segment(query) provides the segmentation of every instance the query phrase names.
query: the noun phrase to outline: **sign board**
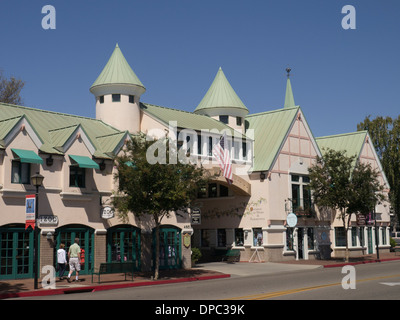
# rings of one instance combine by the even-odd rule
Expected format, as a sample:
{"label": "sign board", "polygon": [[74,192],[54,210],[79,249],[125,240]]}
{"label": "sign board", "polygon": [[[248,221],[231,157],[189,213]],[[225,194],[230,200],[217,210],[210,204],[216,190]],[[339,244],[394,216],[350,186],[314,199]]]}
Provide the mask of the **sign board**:
{"label": "sign board", "polygon": [[34,195],[27,195],[26,198],[26,206],[25,204],[26,210],[26,222],[25,229],[27,229],[30,225],[33,229],[35,226],[35,220],[36,200],[36,196]]}
{"label": "sign board", "polygon": [[42,215],[38,217],[38,224],[41,226],[58,226],[58,221],[59,223],[58,216],[50,215]]}
{"label": "sign board", "polygon": [[292,213],[289,213],[286,220],[289,227],[295,227],[297,224],[297,218],[296,214]]}
{"label": "sign board", "polygon": [[185,247],[188,248],[190,247],[191,243],[191,235],[189,233],[185,233],[183,237],[183,242]]}
{"label": "sign board", "polygon": [[191,209],[191,224],[194,225],[200,225],[201,223],[201,212],[200,208],[196,208],[198,207]]}
{"label": "sign board", "polygon": [[106,206],[101,208],[101,218],[106,219],[110,219],[114,217],[114,209],[110,206]]}
{"label": "sign board", "polygon": [[365,226],[366,224],[366,216],[362,214],[359,214],[356,216],[357,220],[357,225],[360,226]]}

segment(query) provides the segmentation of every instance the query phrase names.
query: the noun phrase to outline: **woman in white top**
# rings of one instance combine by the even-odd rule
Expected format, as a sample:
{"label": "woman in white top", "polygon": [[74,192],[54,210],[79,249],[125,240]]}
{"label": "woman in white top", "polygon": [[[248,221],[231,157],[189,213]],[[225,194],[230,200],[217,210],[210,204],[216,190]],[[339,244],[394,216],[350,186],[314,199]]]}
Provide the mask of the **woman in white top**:
{"label": "woman in white top", "polygon": [[63,280],[63,277],[67,264],[65,247],[64,243],[62,243],[61,242],[60,247],[57,252],[57,258],[58,268],[60,279],[61,280]]}

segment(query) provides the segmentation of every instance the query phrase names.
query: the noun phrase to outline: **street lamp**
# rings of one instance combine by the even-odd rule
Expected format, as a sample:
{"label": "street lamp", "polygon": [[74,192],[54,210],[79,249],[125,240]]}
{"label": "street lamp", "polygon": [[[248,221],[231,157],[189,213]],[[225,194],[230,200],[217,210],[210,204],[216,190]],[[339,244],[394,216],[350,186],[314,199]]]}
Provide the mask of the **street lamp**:
{"label": "street lamp", "polygon": [[43,183],[44,177],[37,172],[33,175],[31,177],[31,182],[36,188],[36,192],[35,197],[36,195],[35,204],[35,218],[34,237],[34,263],[33,267],[34,275],[34,289],[38,289],[38,235],[38,200],[39,188]]}

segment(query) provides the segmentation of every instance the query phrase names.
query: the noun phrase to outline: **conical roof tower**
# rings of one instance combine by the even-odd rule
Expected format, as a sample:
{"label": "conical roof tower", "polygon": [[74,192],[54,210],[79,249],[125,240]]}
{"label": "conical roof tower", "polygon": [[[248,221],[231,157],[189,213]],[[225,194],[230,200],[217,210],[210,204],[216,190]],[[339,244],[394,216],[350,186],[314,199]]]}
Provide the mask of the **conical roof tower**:
{"label": "conical roof tower", "polygon": [[146,90],[144,86],[132,69],[125,58],[117,44],[110,58],[100,74],[90,88],[90,92],[93,93],[96,99],[96,118],[105,122],[123,131],[127,130],[132,133],[136,133],[140,131],[140,97]]}

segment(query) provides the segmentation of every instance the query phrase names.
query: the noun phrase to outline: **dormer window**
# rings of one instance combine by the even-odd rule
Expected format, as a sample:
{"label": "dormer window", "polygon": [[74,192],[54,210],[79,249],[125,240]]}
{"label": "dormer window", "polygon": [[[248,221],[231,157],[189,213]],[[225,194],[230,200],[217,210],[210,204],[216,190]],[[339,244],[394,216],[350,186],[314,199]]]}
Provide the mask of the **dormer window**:
{"label": "dormer window", "polygon": [[129,95],[129,103],[132,103],[133,105],[134,101],[134,95]]}
{"label": "dormer window", "polygon": [[119,94],[112,94],[112,102],[120,102],[121,100],[121,95]]}
{"label": "dormer window", "polygon": [[238,126],[242,126],[242,117],[236,117],[236,125]]}
{"label": "dormer window", "polygon": [[223,123],[227,124],[229,123],[229,119],[228,115],[220,115],[219,117],[219,121]]}
{"label": "dormer window", "polygon": [[101,105],[102,104],[104,103],[104,95],[103,95],[99,97],[99,101]]}

